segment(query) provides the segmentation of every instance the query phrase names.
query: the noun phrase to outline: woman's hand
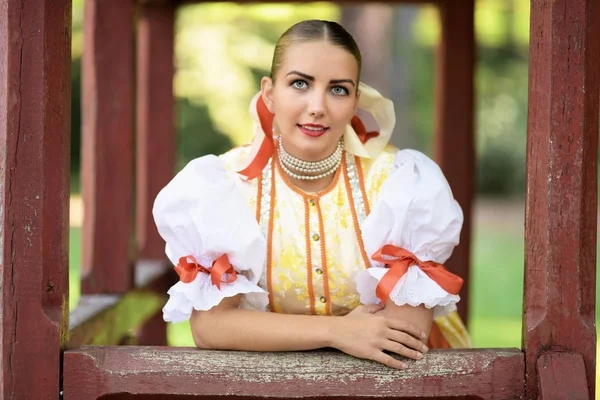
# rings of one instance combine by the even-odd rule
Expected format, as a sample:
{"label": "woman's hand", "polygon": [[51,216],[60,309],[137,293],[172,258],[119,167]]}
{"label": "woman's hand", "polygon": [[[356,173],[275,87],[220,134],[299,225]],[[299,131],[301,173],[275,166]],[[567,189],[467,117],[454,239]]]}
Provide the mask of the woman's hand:
{"label": "woman's hand", "polygon": [[406,364],[383,352],[385,351],[392,352],[413,359],[421,359],[424,352],[429,351],[422,341],[426,337],[426,333],[406,321],[388,317],[384,314],[374,314],[382,309],[380,305],[369,305],[367,306],[360,306],[347,315],[338,319],[333,332],[333,342],[332,346],[350,355],[361,358],[373,360],[394,368],[401,369],[407,368]]}

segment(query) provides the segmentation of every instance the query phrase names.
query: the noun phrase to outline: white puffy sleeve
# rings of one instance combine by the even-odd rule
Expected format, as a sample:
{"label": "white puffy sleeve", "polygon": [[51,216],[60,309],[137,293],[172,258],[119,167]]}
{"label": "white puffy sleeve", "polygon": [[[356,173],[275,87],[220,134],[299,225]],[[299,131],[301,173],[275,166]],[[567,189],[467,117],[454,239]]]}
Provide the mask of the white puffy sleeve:
{"label": "white puffy sleeve", "polygon": [[[215,156],[205,156],[192,161],[172,179],[170,183],[162,189],[155,200],[153,214],[159,233],[166,242],[166,254],[172,263],[177,266],[181,258],[197,261],[201,269],[189,284],[181,281],[168,289],[169,299],[163,309],[164,321],[179,322],[189,319],[193,309],[206,311],[219,304],[223,298],[244,294],[243,304],[248,308],[264,310],[268,302],[268,294],[257,285],[262,273],[266,251],[266,242],[254,217],[232,179],[227,174],[223,161]],[[220,288],[213,284],[211,277],[213,263],[225,254],[236,273],[225,274],[220,281]]]}
{"label": "white puffy sleeve", "polygon": [[[411,253],[421,262],[432,261],[441,265],[449,258],[454,248],[458,243],[463,221],[463,214],[459,205],[454,199],[450,188],[441,170],[436,163],[420,152],[413,150],[403,150],[396,153],[393,169],[380,188],[379,196],[369,216],[365,219],[362,230],[365,249],[370,258],[385,246],[406,250]],[[442,278],[438,279],[435,274],[428,273],[428,268],[422,268],[415,262],[407,262],[408,270],[391,287],[388,298],[398,305],[408,304],[412,306],[423,304],[428,308],[434,308],[434,318],[456,310],[456,304],[460,299],[458,293],[463,280],[439,266]],[[378,286],[384,276],[391,271],[392,263],[384,263],[371,260],[372,267],[361,272],[357,277],[357,288],[363,304],[378,304],[382,300],[377,296]],[[444,290],[450,286],[454,286],[453,290]],[[455,285],[447,285],[449,279]],[[387,279],[387,283],[394,274],[393,272]],[[386,260],[391,258],[381,257]]]}

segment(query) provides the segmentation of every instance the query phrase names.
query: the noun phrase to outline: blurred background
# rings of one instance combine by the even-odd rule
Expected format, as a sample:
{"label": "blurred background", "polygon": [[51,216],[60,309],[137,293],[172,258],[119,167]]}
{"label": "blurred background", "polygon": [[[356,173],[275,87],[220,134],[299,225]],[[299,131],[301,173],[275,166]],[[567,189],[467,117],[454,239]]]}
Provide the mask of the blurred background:
{"label": "blurred background", "polygon": [[[259,89],[260,78],[268,73],[275,41],[291,24],[304,19],[318,18],[338,21],[354,35],[363,53],[363,80],[394,100],[398,122],[392,143],[402,148],[415,148],[431,156],[433,121],[433,87],[435,48],[439,38],[439,23],[436,9],[430,6],[393,6],[378,4],[343,6],[323,2],[299,4],[254,4],[212,3],[180,6],[177,16],[175,54],[176,72],[174,78],[178,143],[177,166],[178,170],[192,159],[208,153],[221,153],[236,145],[249,141],[252,133],[248,109],[249,100]],[[477,0],[476,5],[476,114],[477,196],[475,201],[469,326],[475,347],[521,347],[521,331],[524,251],[523,237],[528,71],[529,2],[513,0]],[[79,293],[81,204],[79,187],[81,111],[80,106],[83,0],[73,0],[72,95],[72,115],[71,278],[71,309],[76,306]],[[172,345],[193,345],[187,324],[169,326],[169,340]]]}

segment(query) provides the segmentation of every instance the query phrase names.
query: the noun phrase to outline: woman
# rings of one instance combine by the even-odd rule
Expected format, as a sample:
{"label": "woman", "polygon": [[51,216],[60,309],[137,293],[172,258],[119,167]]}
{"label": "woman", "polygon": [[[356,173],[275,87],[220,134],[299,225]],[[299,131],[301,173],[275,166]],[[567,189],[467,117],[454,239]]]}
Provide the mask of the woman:
{"label": "woman", "polygon": [[[458,242],[463,216],[439,167],[421,153],[411,150],[400,151],[387,144],[395,122],[392,103],[360,81],[361,52],[349,33],[334,22],[309,20],[296,24],[283,34],[276,45],[270,77],[262,78],[260,93],[253,99],[250,109],[255,122],[253,144],[234,149],[219,157],[207,156],[190,162],[158,195],[153,210],[158,230],[166,242],[166,252],[182,279],[169,290],[170,299],[163,310],[165,320],[175,322],[190,320],[194,341],[199,348],[264,351],[289,351],[332,347],[357,357],[374,360],[395,368],[408,368],[404,362],[391,356],[389,352],[419,360],[428,350],[427,343],[434,347],[469,347],[468,335],[455,311],[462,280],[442,267]],[[372,113],[381,132],[367,132],[356,114],[358,107]]]}

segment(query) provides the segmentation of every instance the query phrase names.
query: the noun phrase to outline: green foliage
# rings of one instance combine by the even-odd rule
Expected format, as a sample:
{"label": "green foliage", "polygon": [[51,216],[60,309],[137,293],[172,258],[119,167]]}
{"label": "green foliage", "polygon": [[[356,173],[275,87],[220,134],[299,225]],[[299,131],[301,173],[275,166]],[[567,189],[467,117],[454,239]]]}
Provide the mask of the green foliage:
{"label": "green foliage", "polygon": [[208,109],[207,105],[196,105],[186,98],[176,98],[177,120],[177,132],[178,140],[177,151],[178,155],[177,160],[177,170],[181,169],[190,161],[195,158],[208,154],[220,154],[225,152],[231,148],[233,144],[229,136],[224,134],[214,127]]}
{"label": "green foliage", "polygon": [[477,159],[477,187],[480,194],[500,196],[501,195],[523,195],[525,188],[525,172],[527,129],[527,106],[528,72],[527,60],[516,52],[507,52],[504,48],[481,51],[477,71],[477,118],[476,123],[477,135],[476,139]]}
{"label": "green foliage", "polygon": [[[339,8],[331,3],[267,4],[242,5],[231,3],[207,3],[180,6],[177,13],[174,88],[176,100],[178,151],[177,168],[181,167],[191,159],[209,153],[221,153],[252,138],[252,124],[248,111],[249,100],[259,90],[261,78],[268,74],[275,40],[293,23],[307,18],[339,19]],[[477,192],[486,195],[510,195],[524,193],[527,98],[527,28],[528,8],[516,1],[482,0],[477,4],[476,17],[477,37],[476,112]],[[410,81],[408,94],[414,147],[430,154],[433,128],[435,45],[439,31],[439,19],[434,7],[422,7],[413,23],[414,45],[407,56],[410,60]],[[72,142],[71,166],[75,174],[80,164],[80,127],[82,24],[83,0],[76,0],[73,5]]]}
{"label": "green foliage", "polygon": [[[176,69],[174,84],[176,97],[188,99],[190,104],[205,108],[211,120],[212,127],[182,125],[180,139],[190,136],[198,138],[197,132],[213,129],[228,136],[234,146],[250,141],[252,137],[252,122],[247,108],[250,101],[260,88],[260,78],[269,72],[275,41],[293,23],[310,18],[337,19],[337,6],[327,3],[293,4],[265,4],[244,5],[229,3],[207,3],[180,7],[177,14],[175,61]],[[205,134],[200,140],[209,139]]]}
{"label": "green foliage", "polygon": [[[525,55],[527,50],[520,47],[488,47],[480,46],[477,51],[476,72],[475,116],[477,191],[481,195],[495,196],[518,195],[524,193],[526,144],[528,72],[528,64]],[[411,84],[409,94],[410,115],[414,120],[415,148],[428,153],[432,147],[434,112],[434,84],[435,48],[429,45],[415,44],[410,55]]]}

